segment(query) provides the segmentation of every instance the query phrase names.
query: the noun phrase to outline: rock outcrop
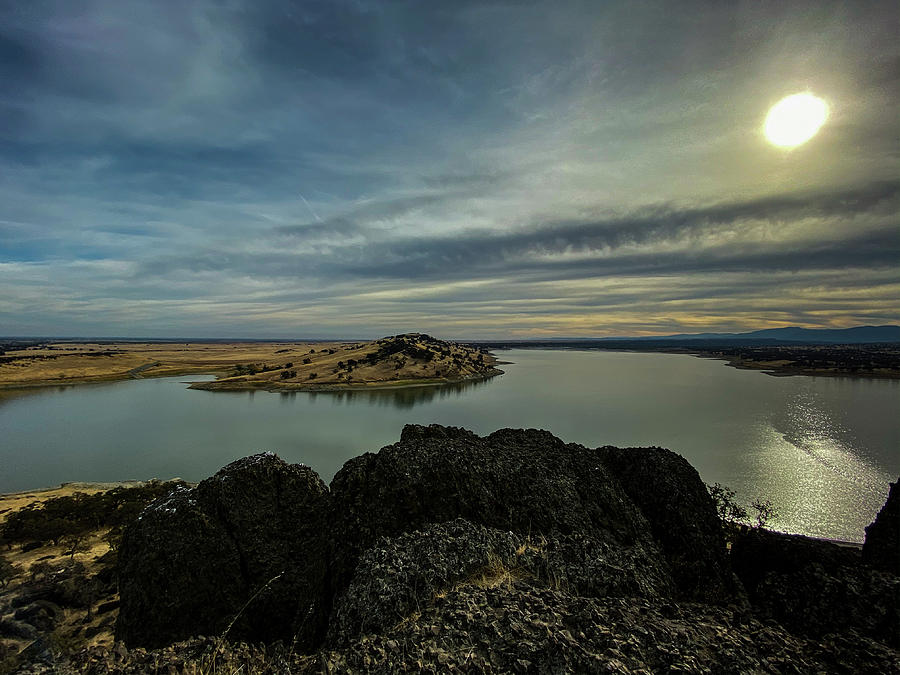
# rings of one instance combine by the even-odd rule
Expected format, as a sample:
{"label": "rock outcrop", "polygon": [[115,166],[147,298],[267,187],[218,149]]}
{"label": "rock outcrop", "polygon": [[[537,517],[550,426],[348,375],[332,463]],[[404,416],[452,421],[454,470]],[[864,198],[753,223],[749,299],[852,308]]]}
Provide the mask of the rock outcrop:
{"label": "rock outcrop", "polygon": [[606,447],[599,450],[604,463],[648,521],[654,538],[660,544],[681,597],[688,600],[717,603],[733,602],[738,591],[731,572],[720,522],[705,485],[696,470],[681,456],[663,448],[625,448]]}
{"label": "rock outcrop", "polygon": [[[348,461],[328,489],[308,467],[287,465],[272,454],[238,460],[193,489],[182,489],[150,505],[126,533],[120,552],[121,605],[117,634],[129,647],[160,646],[200,634],[282,644],[287,651],[240,652],[274,670],[297,672],[444,672],[455,668],[486,672],[714,671],[781,672],[849,671],[857,667],[883,673],[899,669],[900,577],[863,564],[861,552],[809,539],[753,530],[737,538],[729,556],[712,501],[695,470],[679,456],[662,449],[585,448],[536,430],[501,430],[484,437],[451,426],[406,426],[399,442]],[[120,663],[123,672],[182,649],[208,649],[197,640],[159,652],[132,650]],[[85,655],[85,669],[109,667],[102,654]],[[215,642],[212,663],[231,652]],[[875,543],[887,530],[873,529]]]}
{"label": "rock outcrop", "polygon": [[623,551],[646,572],[646,585],[665,595],[672,585],[669,573],[647,521],[606,468],[598,451],[563,442],[545,431],[504,429],[482,438],[466,430],[451,427],[407,425],[398,443],[347,461],[331,483],[332,510],[331,521],[335,536],[332,564],[332,592],[338,596],[348,585],[360,555],[382,537],[391,537],[459,517],[474,523],[527,536],[579,535],[607,545],[612,550]]}
{"label": "rock outcrop", "polygon": [[120,611],[115,635],[128,644],[155,647],[200,634],[228,635],[234,638],[269,641],[298,639],[310,645],[320,640],[322,629],[320,603],[326,567],[323,523],[328,489],[315,472],[303,465],[288,465],[272,453],[265,453],[237,460],[194,488],[184,487],[152,503],[125,532],[119,554]]}
{"label": "rock outcrop", "polygon": [[888,499],[877,516],[875,521],[866,528],[866,535],[863,550],[863,560],[874,568],[900,576],[900,479],[895,483],[891,483]]}
{"label": "rock outcrop", "polygon": [[791,634],[772,621],[759,621],[750,614],[718,606],[698,604],[665,604],[638,598],[586,598],[519,580],[494,586],[460,585],[441,595],[406,619],[380,632],[365,635],[338,648],[322,650],[313,655],[301,655],[275,645],[267,649],[243,643],[226,644],[211,638],[200,638],[158,650],[92,648],[75,655],[74,670],[85,675],[136,674],[152,672],[215,672],[320,674],[387,674],[410,672],[436,675],[451,672],[490,673],[819,673],[900,673],[898,652],[878,643],[861,640],[852,634],[818,641]]}

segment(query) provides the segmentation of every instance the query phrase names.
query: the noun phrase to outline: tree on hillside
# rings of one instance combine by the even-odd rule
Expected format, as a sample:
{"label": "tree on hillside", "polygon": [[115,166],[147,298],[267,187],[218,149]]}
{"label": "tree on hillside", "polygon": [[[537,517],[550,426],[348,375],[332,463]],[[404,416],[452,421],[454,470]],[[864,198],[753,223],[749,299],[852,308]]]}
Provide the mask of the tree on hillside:
{"label": "tree on hillside", "polygon": [[4,557],[0,557],[0,587],[6,588],[10,581],[14,578],[19,575],[19,570]]}
{"label": "tree on hillside", "polygon": [[84,553],[90,551],[90,545],[87,537],[85,533],[77,533],[66,536],[63,540],[64,554],[69,556],[70,560],[74,560],[74,555],[77,553]]}

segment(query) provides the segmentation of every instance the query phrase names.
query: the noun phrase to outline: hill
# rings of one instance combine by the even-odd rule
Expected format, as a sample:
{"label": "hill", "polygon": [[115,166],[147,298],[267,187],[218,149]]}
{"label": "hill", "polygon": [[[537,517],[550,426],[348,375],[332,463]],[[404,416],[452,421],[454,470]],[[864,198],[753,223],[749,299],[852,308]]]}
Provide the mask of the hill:
{"label": "hill", "polygon": [[422,333],[410,333],[382,338],[371,342],[345,344],[333,343],[299,353],[295,350],[285,350],[284,361],[277,364],[238,364],[214,381],[194,383],[191,388],[209,390],[245,390],[260,389],[282,391],[326,391],[360,387],[371,388],[450,383],[491,377],[502,372],[495,367],[497,360],[484,349],[440,340]]}

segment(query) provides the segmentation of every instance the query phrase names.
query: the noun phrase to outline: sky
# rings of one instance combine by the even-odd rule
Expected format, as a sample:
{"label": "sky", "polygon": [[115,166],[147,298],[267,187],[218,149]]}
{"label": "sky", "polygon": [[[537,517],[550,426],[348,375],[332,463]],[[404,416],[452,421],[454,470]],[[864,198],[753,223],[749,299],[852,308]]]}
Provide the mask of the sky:
{"label": "sky", "polygon": [[[793,325],[817,328],[900,322],[900,6],[895,2],[494,2],[244,1],[0,0],[0,335],[165,337],[360,338],[418,331],[455,339],[641,335],[744,330]],[[810,142],[790,150],[768,144],[761,130],[768,108],[787,95],[808,91],[828,102],[829,120]]]}

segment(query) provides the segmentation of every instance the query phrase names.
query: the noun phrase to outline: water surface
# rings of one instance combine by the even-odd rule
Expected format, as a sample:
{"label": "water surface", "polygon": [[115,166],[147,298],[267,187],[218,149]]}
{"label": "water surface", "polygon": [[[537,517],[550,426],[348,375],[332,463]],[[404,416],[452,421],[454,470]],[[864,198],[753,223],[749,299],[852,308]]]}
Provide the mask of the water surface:
{"label": "water surface", "polygon": [[450,387],[336,394],[189,391],[184,383],[204,377],[166,378],[37,390],[22,396],[0,400],[0,492],[31,489],[71,481],[107,481],[177,476],[199,481],[233,459],[258,451],[273,450],[288,461],[309,463],[327,482],[347,459],[396,441],[405,423],[461,425],[484,435],[504,426],[546,428],[565,440],[588,445],[665,446],[687,457],[707,483],[718,482],[731,486],[746,503],[757,497],[771,499],[782,513],[775,526],[782,530],[857,541],[887,496],[888,483],[900,474],[900,385],[899,381],[801,377],[778,378],[728,367],[723,362],[684,355],[589,351],[513,350],[496,353],[510,362],[504,375],[485,382]]}

